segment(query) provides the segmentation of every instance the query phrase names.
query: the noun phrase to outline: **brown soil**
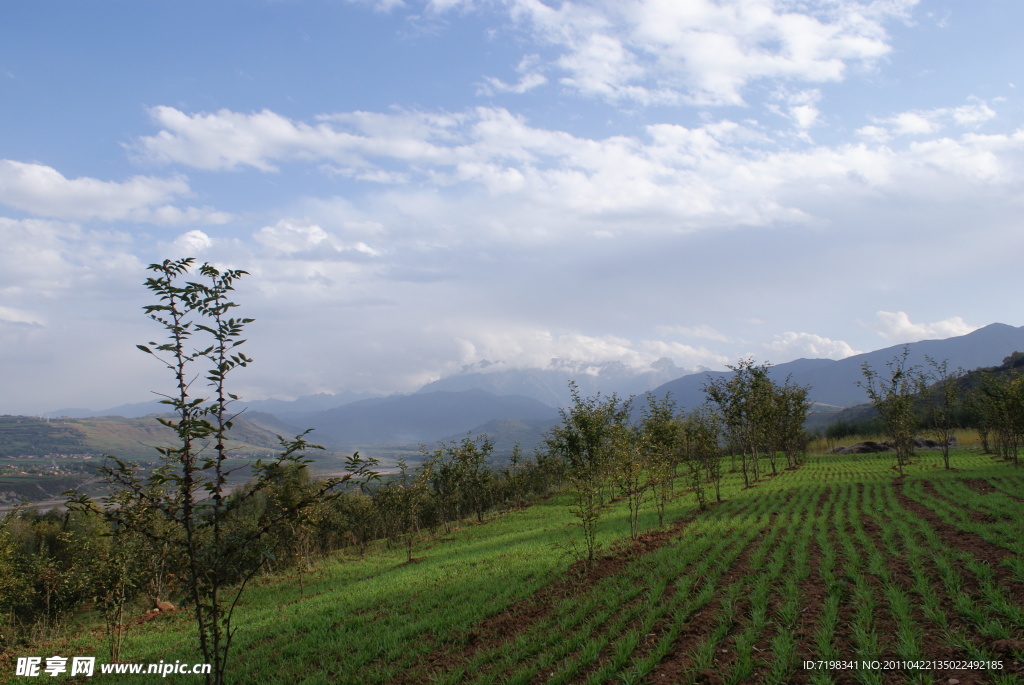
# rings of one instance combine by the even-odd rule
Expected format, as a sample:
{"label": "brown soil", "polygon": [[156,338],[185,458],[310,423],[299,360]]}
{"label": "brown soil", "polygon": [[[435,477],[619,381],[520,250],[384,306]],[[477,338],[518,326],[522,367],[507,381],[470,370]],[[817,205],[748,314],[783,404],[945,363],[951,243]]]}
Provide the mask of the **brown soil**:
{"label": "brown soil", "polygon": [[[820,574],[822,552],[817,540],[812,537],[809,542],[808,553],[808,575],[798,586],[801,608],[795,623],[793,630],[797,643],[795,654],[798,661],[813,660],[821,657],[814,652],[813,639],[825,600],[828,595],[828,588]],[[791,683],[810,683],[810,672],[799,668],[792,676]],[[831,488],[827,487],[823,492],[815,509],[820,512],[832,494]]]}
{"label": "brown soil", "polygon": [[[911,615],[914,621],[921,630],[922,659],[953,661],[970,659],[970,655],[956,649],[945,643],[942,628],[925,617],[919,606],[914,604]],[[913,594],[913,574],[909,564],[903,556],[889,557],[887,561],[887,568],[894,583],[905,592]],[[984,671],[972,670],[937,670],[932,675],[942,680],[956,679],[963,685],[972,685],[976,683],[986,683],[988,679]],[[940,581],[937,580],[933,588],[942,603],[942,608],[951,627],[961,623],[952,602]],[[861,519],[866,531],[872,539],[882,556],[888,555],[881,540],[881,528],[872,517],[864,515]],[[967,636],[977,644],[980,638],[972,631]],[[894,652],[886,657],[898,658]]]}
{"label": "brown soil", "polygon": [[[836,562],[834,573],[839,590],[840,599],[838,607],[837,619],[832,641],[836,649],[835,653],[838,659],[844,660],[853,658],[856,653],[856,646],[854,642],[852,628],[854,624],[854,618],[855,608],[851,600],[853,584],[845,572],[849,562],[838,538],[839,531],[835,528],[828,528],[829,542],[836,555]],[[832,674],[835,681],[844,685],[857,682],[852,672],[848,671],[834,671]]]}
{"label": "brown soil", "polygon": [[[1013,580],[1008,568],[999,565],[1002,560],[1014,556],[1013,552],[990,542],[974,533],[961,530],[941,520],[934,511],[905,495],[903,491],[903,480],[897,477],[894,481],[897,497],[902,506],[924,520],[935,529],[946,544],[959,550],[968,552],[992,567],[1000,581],[1009,580],[1012,585],[1021,585]],[[1015,595],[1014,600],[1024,606],[1024,595]],[[931,494],[935,493],[934,488],[927,481],[924,488]]]}
{"label": "brown soil", "polygon": [[990,494],[996,492],[998,490],[984,479],[980,478],[974,478],[970,479],[963,479],[961,482],[971,489],[980,494]]}
{"label": "brown soil", "polygon": [[[714,629],[718,621],[720,608],[718,591],[709,601],[690,616],[671,649],[662,660],[644,679],[644,683],[679,683],[683,682],[706,683],[720,683],[720,675],[726,671],[725,667],[713,670],[707,669],[692,674],[692,654]],[[749,557],[771,526],[770,522],[744,549],[726,573],[719,578],[717,584],[722,590],[743,579],[747,585],[758,570],[749,567]],[[737,604],[735,614],[741,617],[750,603],[744,599]],[[687,676],[693,680],[687,681]]]}
{"label": "brown soil", "polygon": [[[941,520],[932,510],[903,494],[903,479],[895,478],[894,484],[900,504],[928,523],[950,547],[969,553],[986,564],[992,569],[998,583],[1013,604],[1024,607],[1024,585],[1018,582],[1007,567],[999,564],[1003,559],[1014,556],[1012,552],[990,542],[973,533],[961,530]],[[962,626],[970,638],[977,644],[983,645],[992,653],[1003,660],[1004,672],[1020,674],[1024,681],[1024,664],[1012,658],[1013,654],[1023,652],[1024,642],[1017,640],[986,640],[977,634],[973,626],[959,617],[943,584],[938,579],[937,569],[929,561],[929,566],[935,573],[934,587],[951,626]],[[961,591],[976,596],[979,592],[978,579],[960,562],[956,560],[955,565],[964,583]],[[971,680],[972,676],[980,678],[980,672],[957,672],[955,677],[964,683],[985,682],[985,679]],[[941,639],[938,632],[931,633],[926,625],[924,643],[937,644]],[[924,486],[934,492],[929,482]]]}

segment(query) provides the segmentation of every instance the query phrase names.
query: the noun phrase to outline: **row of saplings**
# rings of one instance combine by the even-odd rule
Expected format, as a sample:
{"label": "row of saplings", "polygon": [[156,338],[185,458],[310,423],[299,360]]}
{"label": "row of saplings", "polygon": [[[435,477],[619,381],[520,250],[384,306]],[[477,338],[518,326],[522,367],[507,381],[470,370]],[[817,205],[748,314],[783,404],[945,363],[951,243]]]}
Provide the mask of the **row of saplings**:
{"label": "row of saplings", "polygon": [[[904,346],[902,353],[887,363],[885,370],[876,370],[866,363],[862,365],[863,381],[858,383],[867,393],[878,416],[877,421],[889,438],[887,448],[893,451],[897,469],[902,475],[920,441],[917,432],[923,428],[932,435],[942,453],[945,469],[951,469],[950,447],[956,443],[955,433],[958,428],[975,427],[986,452],[994,451],[1007,461],[1019,466],[1019,451],[1024,438],[1024,378],[1019,371],[1024,365],[1024,353],[1017,352],[1005,358],[1001,366],[966,372],[962,369],[950,370],[947,361],[938,361],[926,356],[927,367],[909,364],[909,347]],[[838,428],[847,434],[859,432],[855,426],[834,425],[826,435]],[[876,432],[870,429],[861,432]]]}
{"label": "row of saplings", "polygon": [[734,373],[705,384],[706,403],[702,408],[680,417],[670,397],[659,398],[649,395],[638,422],[631,422],[633,400],[621,401],[615,396],[583,398],[572,384],[572,407],[561,412],[562,422],[546,439],[550,454],[559,456],[565,465],[573,513],[579,520],[586,559],[592,561],[597,550],[597,529],[607,503],[618,494],[627,501],[631,538],[638,538],[640,510],[648,500],[656,509],[660,526],[664,523],[665,509],[671,498],[679,465],[685,466],[687,482],[702,509],[707,505],[711,491],[720,502],[723,456],[729,454],[735,471],[737,458],[745,487],[761,478],[769,467],[774,475],[780,467],[795,468],[805,460],[808,437],[804,427],[809,405],[806,387],[787,382],[780,384],[771,378],[768,364],[757,365],[749,358],[730,368]]}

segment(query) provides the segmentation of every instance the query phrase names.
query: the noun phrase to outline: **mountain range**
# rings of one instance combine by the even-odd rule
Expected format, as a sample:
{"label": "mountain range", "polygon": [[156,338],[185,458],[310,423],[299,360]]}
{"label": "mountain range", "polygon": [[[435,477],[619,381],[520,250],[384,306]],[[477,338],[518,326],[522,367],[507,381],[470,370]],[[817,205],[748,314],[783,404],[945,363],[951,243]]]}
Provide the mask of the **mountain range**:
{"label": "mountain range", "polygon": [[[313,427],[315,440],[337,450],[370,445],[411,445],[458,438],[468,433],[488,432],[502,449],[517,441],[526,446],[540,444],[540,435],[559,419],[557,408],[569,405],[568,380],[575,380],[582,395],[617,393],[621,396],[650,392],[659,397],[669,392],[679,406],[690,410],[704,402],[703,386],[711,379],[728,375],[729,371],[705,371],[683,375],[670,359],[662,359],[646,370],[636,371],[618,362],[589,363],[555,359],[546,369],[507,369],[498,364],[482,363],[452,376],[427,384],[413,394],[366,398],[353,393],[304,397],[294,401],[264,400],[247,403],[246,414],[262,425],[285,434]],[[798,384],[808,386],[816,418],[813,424],[820,425],[841,409],[867,402],[866,393],[858,385],[865,364],[878,371],[901,353],[904,345],[897,345],[843,359],[800,359],[771,367],[771,375],[780,382],[788,378]],[[995,323],[962,336],[939,340],[927,340],[908,344],[910,364],[925,364],[926,356],[967,370],[999,364],[1005,356],[1024,349],[1024,328]],[[137,416],[164,410],[164,405],[145,403],[106,410],[106,414]]]}
{"label": "mountain range", "polygon": [[[890,347],[837,360],[821,359],[800,359],[772,366],[769,374],[780,383],[788,377],[797,384],[810,387],[808,398],[816,404],[815,410],[819,411],[849,407],[868,402],[867,393],[856,384],[863,379],[862,367],[866,364],[876,371],[884,370],[886,365],[902,353],[904,345],[895,345]],[[1024,350],[1024,328],[995,323],[961,336],[939,340],[928,340],[907,344],[909,365],[926,366],[928,357],[938,361],[947,360],[950,370],[960,367],[966,370],[999,364],[1003,358],[1016,351]],[[667,391],[679,405],[690,409],[700,405],[704,398],[702,388],[708,380],[729,375],[726,370],[684,376],[654,388],[651,392],[657,396],[663,396]]]}

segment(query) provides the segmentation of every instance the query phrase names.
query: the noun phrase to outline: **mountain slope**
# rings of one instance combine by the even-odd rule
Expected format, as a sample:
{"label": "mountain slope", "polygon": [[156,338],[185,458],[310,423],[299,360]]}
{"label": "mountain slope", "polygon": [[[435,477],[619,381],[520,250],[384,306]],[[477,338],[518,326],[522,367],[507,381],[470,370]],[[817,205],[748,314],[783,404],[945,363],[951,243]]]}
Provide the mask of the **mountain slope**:
{"label": "mountain slope", "polygon": [[[71,454],[112,455],[126,459],[148,461],[158,459],[155,447],[176,445],[174,431],[160,424],[154,417],[138,418],[107,417],[80,419],[56,419],[49,421],[34,417],[0,416],[0,457],[39,456],[50,454]],[[252,419],[241,417],[235,420],[227,445],[235,455],[269,455],[279,447],[276,428],[284,427],[269,416],[254,414]],[[294,430],[285,430],[284,435],[294,434]]]}
{"label": "mountain slope", "polygon": [[568,387],[569,380],[574,380],[584,397],[600,392],[606,395],[614,393],[624,396],[640,393],[679,376],[682,371],[671,359],[661,358],[645,370],[636,370],[616,361],[593,363],[554,359],[547,368],[487,370],[491,365],[483,364],[480,371],[469,371],[437,380],[422,387],[417,393],[448,391],[484,390],[495,395],[523,395],[553,407],[566,406],[572,402]]}
{"label": "mountain slope", "polygon": [[556,410],[532,398],[512,395],[500,397],[485,391],[476,389],[459,392],[434,392],[361,401],[330,410],[298,416],[289,416],[290,422],[314,428],[316,439],[340,447],[380,444],[396,445],[435,441],[457,434],[463,434],[487,422],[498,419],[555,419],[558,415]]}
{"label": "mountain slope", "polygon": [[[885,370],[885,364],[901,354],[904,345],[896,345],[884,349],[853,356],[840,360],[814,359],[801,359],[771,367],[771,376],[780,382],[790,375],[795,383],[810,386],[809,398],[816,403],[838,407],[849,407],[869,401],[866,392],[856,385],[862,378],[861,367],[866,363],[876,370]],[[968,370],[984,366],[998,365],[1005,357],[1018,350],[1024,350],[1024,328],[995,323],[963,336],[940,340],[927,340],[908,344],[910,364],[926,365],[926,355],[939,361],[948,360],[950,369],[961,367]],[[685,376],[659,386],[652,391],[657,397],[669,392],[679,405],[693,409],[705,400],[701,389],[708,379],[726,376],[730,372],[710,372]]]}

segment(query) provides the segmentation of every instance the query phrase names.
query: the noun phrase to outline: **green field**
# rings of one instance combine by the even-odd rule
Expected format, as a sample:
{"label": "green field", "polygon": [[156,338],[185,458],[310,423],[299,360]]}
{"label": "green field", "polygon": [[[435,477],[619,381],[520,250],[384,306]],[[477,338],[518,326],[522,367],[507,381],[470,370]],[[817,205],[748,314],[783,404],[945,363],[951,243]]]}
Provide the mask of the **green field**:
{"label": "green field", "polygon": [[[339,554],[323,562],[306,578],[304,597],[292,577],[263,576],[244,596],[230,672],[237,683],[686,683],[691,682],[758,683],[1020,683],[1024,679],[1024,471],[971,449],[953,453],[954,471],[943,471],[938,453],[920,453],[902,480],[894,477],[891,455],[814,456],[804,465],[742,490],[738,474],[728,474],[723,502],[699,513],[692,495],[681,491],[668,512],[671,523],[658,530],[653,510],[645,515],[642,539],[630,542],[624,501],[610,506],[601,525],[602,558],[590,569],[575,561],[570,549],[578,537],[566,502],[559,496],[419,544],[414,564],[405,563],[404,550],[375,549],[364,559]],[[135,624],[122,659],[133,662],[200,661],[188,616],[181,613]],[[94,655],[105,661],[102,629],[84,619],[76,635],[38,647],[37,654]],[[858,662],[856,668],[803,668],[804,661]],[[859,666],[872,662],[898,662],[891,670]],[[120,675],[106,677],[112,682],[155,682]],[[166,681],[201,682],[197,676],[171,675]],[[11,661],[0,665],[0,674],[15,672]],[[990,668],[966,668],[962,661],[980,662]]]}

